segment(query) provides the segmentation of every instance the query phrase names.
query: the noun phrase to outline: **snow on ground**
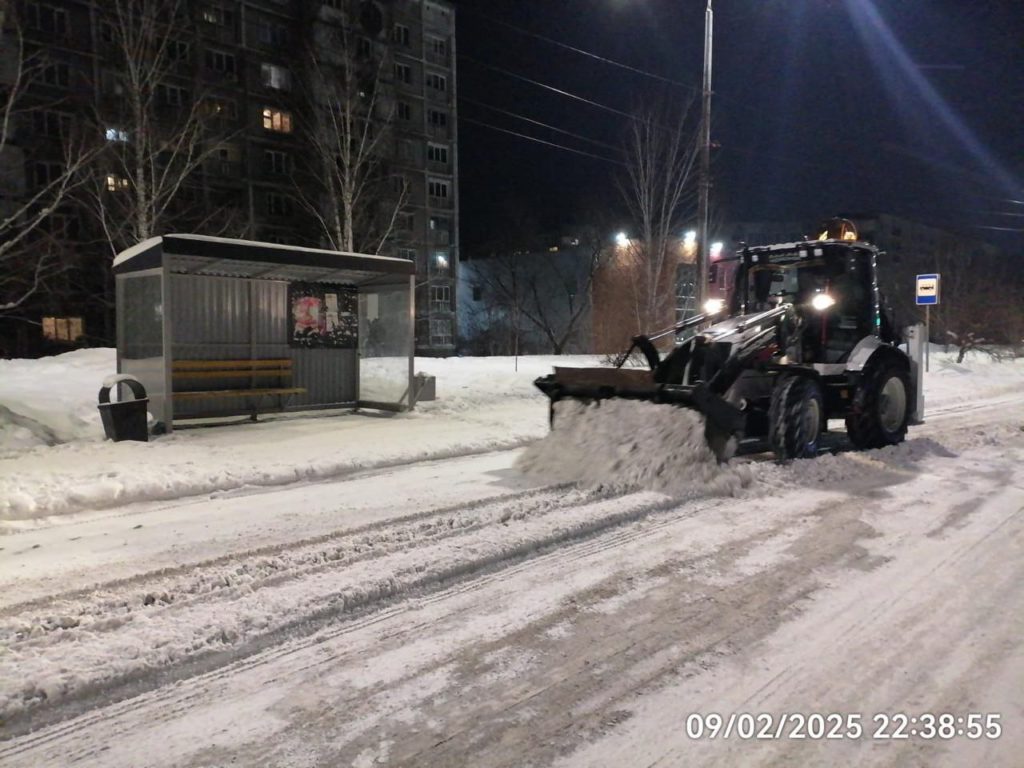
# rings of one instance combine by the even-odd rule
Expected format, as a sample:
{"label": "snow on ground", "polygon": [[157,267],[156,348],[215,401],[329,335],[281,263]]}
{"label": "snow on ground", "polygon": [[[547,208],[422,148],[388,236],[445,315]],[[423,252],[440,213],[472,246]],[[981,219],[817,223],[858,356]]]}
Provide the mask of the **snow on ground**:
{"label": "snow on ground", "polygon": [[[264,417],[260,423],[180,430],[145,444],[104,442],[95,402],[101,382],[115,368],[114,350],[94,348],[40,360],[0,360],[0,405],[11,413],[0,409],[0,523],[9,526],[28,520],[147,501],[328,478],[365,469],[521,446],[546,430],[546,408],[532,381],[567,359],[554,357],[417,359],[416,371],[436,375],[438,400],[421,403],[414,413],[383,417],[375,413]],[[594,364],[596,357],[573,358],[568,364]]]}
{"label": "snow on ground", "polygon": [[[265,417],[261,423],[181,430],[146,444],[104,442],[95,402],[100,383],[115,367],[114,352],[95,348],[39,360],[0,360],[0,529],[19,530],[41,518],[150,501],[326,479],[368,469],[518,447],[533,441],[547,432],[547,412],[542,395],[531,385],[536,377],[550,372],[553,365],[594,365],[596,357],[556,357],[416,359],[416,370],[437,377],[437,401],[421,403],[414,413],[389,417],[346,413],[308,417]],[[953,355],[935,352],[927,381],[926,408],[971,402],[979,393],[1013,392],[1024,383],[1024,361],[995,363],[983,356],[971,356],[965,364],[956,365]]]}
{"label": "snow on ground", "polygon": [[[417,360],[417,370],[438,376],[438,400],[404,416],[318,415],[179,432],[147,444],[103,442],[98,435],[94,391],[113,363],[110,351],[93,350],[41,361],[0,361],[0,402],[9,409],[0,479],[0,763],[20,766],[403,765],[738,765],[1012,765],[1024,746],[1024,710],[1016,692],[1024,671],[1020,603],[1024,572],[1024,364],[934,354],[926,385],[926,420],[900,447],[780,464],[748,456],[721,468],[693,439],[700,421],[650,404],[613,403],[599,424],[584,420],[546,440],[548,407],[530,381],[566,359],[512,358]],[[718,711],[908,711],[1003,712],[1005,736],[1000,743],[895,744],[881,752],[870,743],[695,742],[685,737],[686,713]],[[50,371],[50,389],[36,390],[34,369]],[[648,456],[670,457],[658,473]]]}

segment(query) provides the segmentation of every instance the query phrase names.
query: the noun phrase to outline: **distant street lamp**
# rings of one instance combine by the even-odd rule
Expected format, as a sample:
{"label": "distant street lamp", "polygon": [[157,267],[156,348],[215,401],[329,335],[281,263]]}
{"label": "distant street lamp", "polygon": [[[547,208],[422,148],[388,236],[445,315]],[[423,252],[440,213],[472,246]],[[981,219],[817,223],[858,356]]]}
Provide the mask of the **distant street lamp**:
{"label": "distant street lamp", "polygon": [[712,0],[707,0],[705,20],[705,38],[703,84],[702,113],[700,131],[700,147],[697,236],[698,252],[696,282],[696,306],[703,306],[706,299],[709,267],[709,235],[708,231],[710,182],[710,128],[711,118],[713,17]]}

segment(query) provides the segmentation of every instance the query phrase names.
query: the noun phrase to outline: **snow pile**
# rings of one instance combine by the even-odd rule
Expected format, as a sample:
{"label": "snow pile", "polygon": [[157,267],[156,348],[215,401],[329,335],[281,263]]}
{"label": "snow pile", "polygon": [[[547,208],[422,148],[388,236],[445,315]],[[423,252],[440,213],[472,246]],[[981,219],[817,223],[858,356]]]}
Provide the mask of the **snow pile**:
{"label": "snow pile", "polygon": [[332,411],[300,415],[268,415],[259,422],[185,430],[144,443],[104,442],[96,401],[101,382],[117,367],[113,349],[92,349],[39,360],[0,360],[0,429],[0,523],[0,532],[12,523],[142,502],[231,491],[250,486],[266,487],[329,479],[360,471],[521,447],[547,432],[547,400],[531,383],[554,365],[590,364],[593,357],[478,358],[416,359],[416,370],[437,376],[438,401],[421,404],[415,412],[390,416]]}
{"label": "snow pile", "polygon": [[720,464],[705,441],[703,416],[690,409],[622,399],[611,399],[588,405],[571,399],[558,402],[555,409],[555,429],[544,439],[528,447],[517,462],[518,468],[531,477],[554,483],[575,482],[585,486],[606,486],[621,490],[650,490],[676,497],[737,495],[753,480],[749,466]]}
{"label": "snow pile", "polygon": [[98,392],[104,378],[116,371],[116,352],[112,348],[78,350],[60,355],[37,360],[9,359],[0,360],[0,453],[72,441],[80,439],[102,439],[103,432],[97,406]]}

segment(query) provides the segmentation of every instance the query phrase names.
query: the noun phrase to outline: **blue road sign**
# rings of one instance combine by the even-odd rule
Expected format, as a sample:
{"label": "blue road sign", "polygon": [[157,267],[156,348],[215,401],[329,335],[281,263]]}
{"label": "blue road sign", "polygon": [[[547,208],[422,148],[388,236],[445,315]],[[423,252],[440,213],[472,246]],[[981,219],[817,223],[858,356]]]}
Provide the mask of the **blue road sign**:
{"label": "blue road sign", "polygon": [[940,274],[922,274],[916,276],[916,305],[939,305],[939,292]]}

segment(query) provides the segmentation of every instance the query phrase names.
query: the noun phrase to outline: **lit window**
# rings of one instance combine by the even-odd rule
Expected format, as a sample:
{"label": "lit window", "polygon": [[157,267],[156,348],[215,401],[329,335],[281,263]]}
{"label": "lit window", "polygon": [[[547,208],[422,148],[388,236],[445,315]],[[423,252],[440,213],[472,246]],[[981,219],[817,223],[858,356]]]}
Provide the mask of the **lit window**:
{"label": "lit window", "polygon": [[84,336],[84,325],[82,317],[43,317],[42,322],[43,337],[48,339],[58,341],[73,342],[78,340]]}
{"label": "lit window", "polygon": [[112,192],[121,191],[127,189],[129,185],[128,180],[121,176],[114,174],[108,174],[106,177],[106,186],[107,190]]}
{"label": "lit window", "polygon": [[264,86],[279,90],[288,90],[291,86],[291,79],[289,70],[284,67],[278,65],[267,63],[262,63],[261,68],[262,82]]}
{"label": "lit window", "polygon": [[128,134],[125,130],[114,127],[108,127],[105,131],[105,137],[107,141],[114,142],[127,142],[129,138]]}
{"label": "lit window", "polygon": [[223,8],[215,6],[207,6],[201,10],[201,17],[204,22],[211,24],[220,26],[231,25],[233,22],[233,13]]}
{"label": "lit window", "polygon": [[292,133],[292,115],[288,112],[269,108],[265,108],[262,113],[263,125],[264,129],[281,133]]}
{"label": "lit window", "polygon": [[433,259],[435,270],[438,274],[448,274],[449,268],[449,254],[447,250],[439,250],[434,252],[434,259]]}

